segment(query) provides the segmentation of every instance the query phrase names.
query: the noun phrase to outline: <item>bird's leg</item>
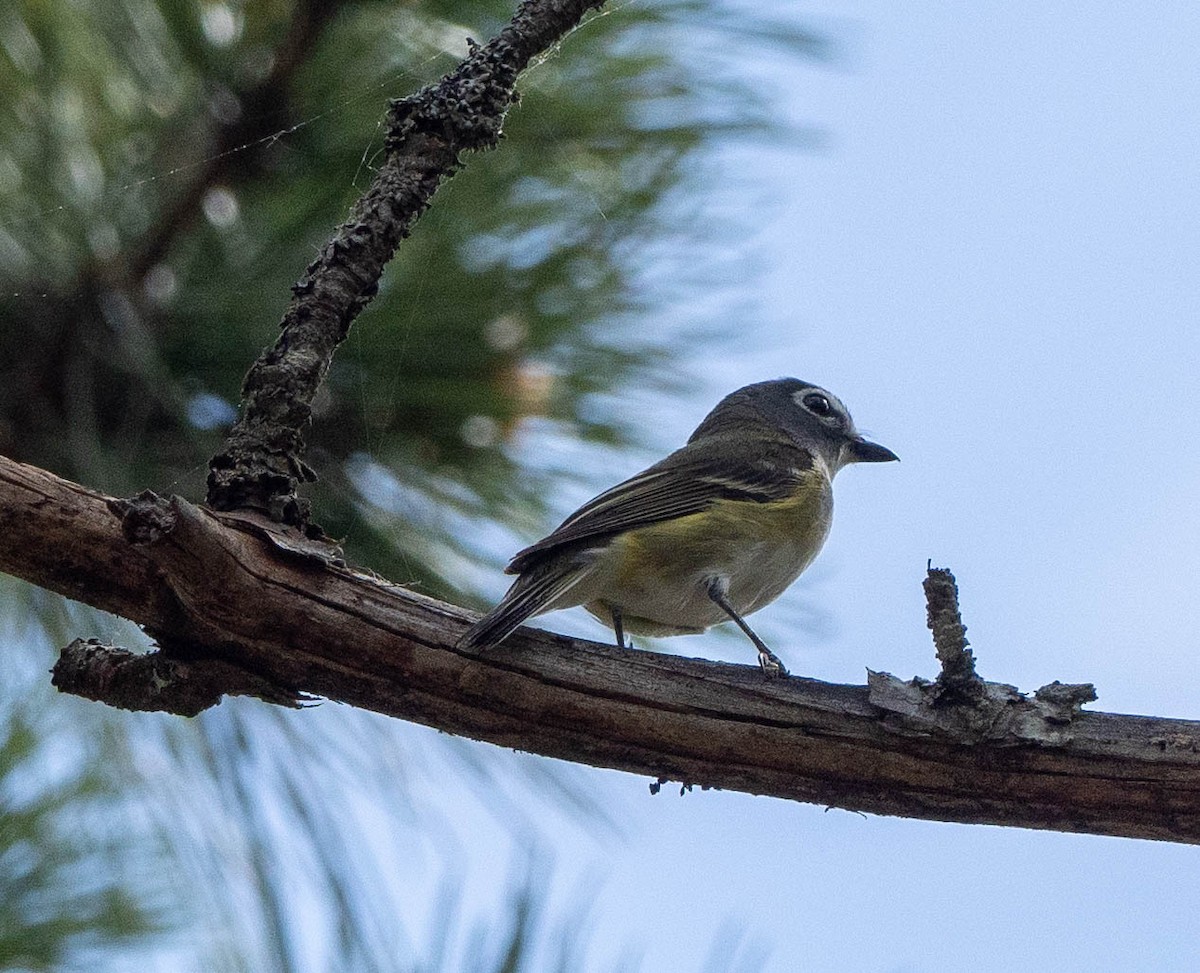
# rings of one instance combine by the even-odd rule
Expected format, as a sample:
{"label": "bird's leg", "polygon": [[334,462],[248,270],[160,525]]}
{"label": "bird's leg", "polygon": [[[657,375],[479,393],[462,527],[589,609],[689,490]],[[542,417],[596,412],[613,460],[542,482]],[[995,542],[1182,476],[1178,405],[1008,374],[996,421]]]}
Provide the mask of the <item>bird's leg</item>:
{"label": "bird's leg", "polygon": [[766,678],[776,678],[788,676],[788,672],[780,660],[753,631],[729,603],[727,595],[728,583],[724,578],[712,578],[707,585],[707,594],[741,629],[750,639],[756,647],[758,651],[760,665]]}
{"label": "bird's leg", "polygon": [[611,615],[613,628],[616,636],[616,641],[618,646],[624,649],[633,649],[632,642],[625,644],[621,609],[616,606],[610,606]]}

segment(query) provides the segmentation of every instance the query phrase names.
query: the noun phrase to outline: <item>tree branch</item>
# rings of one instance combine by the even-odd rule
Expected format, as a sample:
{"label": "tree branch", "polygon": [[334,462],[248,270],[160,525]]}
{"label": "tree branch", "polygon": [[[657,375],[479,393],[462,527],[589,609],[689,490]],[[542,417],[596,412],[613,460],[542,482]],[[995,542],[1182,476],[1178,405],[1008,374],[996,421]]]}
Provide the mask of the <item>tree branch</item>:
{"label": "tree branch", "polygon": [[507,747],[667,779],[877,813],[1200,843],[1200,723],[1079,711],[1079,689],[1052,685],[1030,700],[1008,687],[986,686],[1005,701],[983,730],[967,717],[975,707],[928,702],[920,684],[873,673],[871,687],[836,685],[806,679],[764,680],[756,667],[719,664],[609,647],[524,629],[502,646],[477,656],[454,648],[469,619],[464,611],[388,584],[346,566],[335,550],[301,539],[258,516],[214,514],[177,499],[113,500],[37,469],[0,458],[0,570],[139,622],[161,642],[160,659],[215,659],[234,667],[241,687],[248,672],[288,699],[307,692]]}
{"label": "tree branch", "polygon": [[131,711],[159,711],[190,717],[218,704],[223,695],[250,695],[281,705],[298,708],[304,698],[299,694],[280,690],[268,681],[227,662],[210,658],[200,658],[190,661],[160,652],[140,654],[93,639],[76,639],[62,649],[59,659],[52,669],[52,684],[61,691]]}
{"label": "tree branch", "polygon": [[414,95],[392,102],[388,115],[385,159],[369,188],[356,203],[350,216],[293,287],[293,298],[285,312],[278,341],[252,366],[243,386],[242,411],[223,448],[210,462],[207,502],[217,510],[256,509],[283,523],[308,527],[308,503],[296,493],[300,484],[316,476],[303,460],[303,431],[311,415],[311,404],[336,350],[356,316],[374,296],[385,264],[427,206],[440,183],[459,169],[461,152],[491,148],[498,142],[506,112],[516,100],[515,81],[534,56],[548,49],[604,0],[524,0],[507,26],[484,46],[471,45],[471,52],[458,68]]}
{"label": "tree branch", "polygon": [[939,689],[965,700],[978,699],[981,692],[982,681],[975,671],[975,662],[966,637],[966,629],[959,610],[957,585],[953,576],[948,570],[932,568],[929,564],[924,585],[927,603],[927,625],[932,634],[936,652],[942,671],[938,678]]}

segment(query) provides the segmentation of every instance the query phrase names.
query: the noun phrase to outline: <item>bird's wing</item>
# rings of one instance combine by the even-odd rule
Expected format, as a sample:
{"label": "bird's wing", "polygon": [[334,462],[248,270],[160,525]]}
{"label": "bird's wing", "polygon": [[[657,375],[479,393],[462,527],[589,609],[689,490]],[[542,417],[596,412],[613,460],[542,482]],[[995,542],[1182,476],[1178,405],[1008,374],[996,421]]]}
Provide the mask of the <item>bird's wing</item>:
{"label": "bird's wing", "polygon": [[505,571],[518,575],[540,562],[547,554],[563,547],[700,512],[722,499],[763,503],[789,498],[800,480],[814,468],[811,453],[793,444],[763,441],[760,456],[753,462],[729,463],[723,444],[703,441],[689,444],[653,466],[597,496],[571,515],[550,535],[516,554]]}

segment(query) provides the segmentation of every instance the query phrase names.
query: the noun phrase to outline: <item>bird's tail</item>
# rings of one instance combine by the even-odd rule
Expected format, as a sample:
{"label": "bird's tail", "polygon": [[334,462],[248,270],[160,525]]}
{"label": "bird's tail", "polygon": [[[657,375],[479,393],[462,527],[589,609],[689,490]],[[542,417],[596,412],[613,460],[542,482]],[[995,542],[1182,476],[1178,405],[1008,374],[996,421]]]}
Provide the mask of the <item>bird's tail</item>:
{"label": "bird's tail", "polygon": [[561,599],[587,575],[587,570],[577,567],[571,570],[520,576],[499,603],[466,631],[456,645],[463,649],[487,648],[497,645],[529,618],[553,608],[566,607],[577,602],[562,603]]}

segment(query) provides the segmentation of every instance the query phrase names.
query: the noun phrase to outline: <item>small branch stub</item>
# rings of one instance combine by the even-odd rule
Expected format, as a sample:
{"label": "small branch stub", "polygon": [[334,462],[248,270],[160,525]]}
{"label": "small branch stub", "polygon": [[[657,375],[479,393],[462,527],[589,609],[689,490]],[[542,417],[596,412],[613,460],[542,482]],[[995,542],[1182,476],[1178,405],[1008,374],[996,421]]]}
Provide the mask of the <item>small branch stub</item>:
{"label": "small branch stub", "polygon": [[1065,684],[1057,680],[1036,690],[1033,696],[1043,708],[1047,722],[1063,725],[1069,724],[1080,711],[1085,703],[1097,701],[1098,695],[1094,687],[1091,683],[1079,684]]}
{"label": "small branch stub", "polygon": [[932,634],[936,652],[942,670],[935,685],[938,695],[946,702],[979,702],[985,691],[985,683],[976,673],[974,655],[970,649],[959,607],[957,585],[953,575],[948,569],[927,567],[927,575],[923,583],[927,604],[927,624]]}
{"label": "small branch stub", "polygon": [[141,654],[93,639],[76,639],[62,649],[59,659],[52,668],[52,684],[60,691],[132,711],[158,711],[191,717],[219,703],[223,695],[250,695],[291,708],[298,708],[304,699],[227,662],[210,658],[187,660],[173,658],[160,651]]}
{"label": "small branch stub", "polygon": [[124,538],[132,545],[152,544],[174,529],[175,519],[168,503],[151,490],[146,490],[131,499],[113,499],[107,504],[110,511],[121,519]]}
{"label": "small branch stub", "polygon": [[1056,681],[1036,691],[1032,699],[1011,685],[984,681],[976,672],[974,655],[969,648],[959,606],[957,583],[949,569],[928,567],[924,587],[927,603],[927,621],[942,670],[935,682],[919,678],[904,681],[888,673],[867,670],[870,702],[884,712],[888,724],[901,733],[942,737],[966,745],[983,744],[1061,746],[1071,738],[1071,722],[1079,715],[1082,705],[1098,698],[1091,684],[1064,684]]}

